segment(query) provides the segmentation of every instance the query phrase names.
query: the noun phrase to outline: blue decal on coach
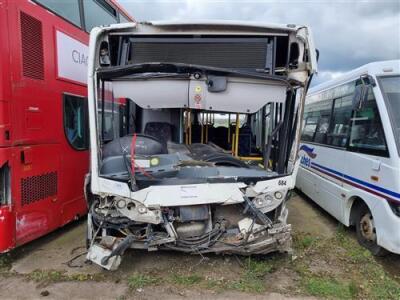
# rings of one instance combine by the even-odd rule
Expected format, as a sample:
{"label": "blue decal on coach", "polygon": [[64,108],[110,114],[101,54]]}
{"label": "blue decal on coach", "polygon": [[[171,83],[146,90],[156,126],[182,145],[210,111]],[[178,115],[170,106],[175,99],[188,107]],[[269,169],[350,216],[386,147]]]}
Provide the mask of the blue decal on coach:
{"label": "blue decal on coach", "polygon": [[314,148],[308,147],[308,146],[303,144],[302,146],[301,144],[300,150],[304,151],[307,155],[308,156],[304,155],[302,156],[300,162],[301,165],[308,168],[311,167],[311,159],[317,158],[316,157],[317,155],[318,154],[314,153]]}

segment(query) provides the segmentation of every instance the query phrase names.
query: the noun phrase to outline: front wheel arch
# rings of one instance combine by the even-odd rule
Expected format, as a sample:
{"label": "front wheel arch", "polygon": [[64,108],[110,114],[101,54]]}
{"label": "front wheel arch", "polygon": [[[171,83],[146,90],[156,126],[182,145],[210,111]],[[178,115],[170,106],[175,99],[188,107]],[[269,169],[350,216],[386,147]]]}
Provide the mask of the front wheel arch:
{"label": "front wheel arch", "polygon": [[349,224],[355,226],[356,230],[357,239],[360,245],[364,247],[370,251],[373,255],[378,256],[383,256],[387,254],[387,250],[377,244],[377,240],[378,232],[374,226],[376,236],[374,241],[369,240],[364,237],[363,233],[363,229],[361,224],[363,219],[365,219],[368,214],[371,216],[371,220],[373,221],[373,215],[371,210],[367,204],[363,199],[357,197],[353,199],[353,203],[351,207],[350,218]]}

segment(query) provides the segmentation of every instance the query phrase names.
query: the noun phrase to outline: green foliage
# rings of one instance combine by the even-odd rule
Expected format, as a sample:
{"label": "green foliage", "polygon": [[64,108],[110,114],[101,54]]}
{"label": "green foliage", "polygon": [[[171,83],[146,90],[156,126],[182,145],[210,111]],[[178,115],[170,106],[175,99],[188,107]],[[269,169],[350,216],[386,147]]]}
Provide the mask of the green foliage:
{"label": "green foliage", "polygon": [[62,272],[54,270],[39,270],[37,269],[28,275],[30,279],[36,282],[48,282],[46,283],[63,281],[68,279],[68,277],[64,275],[63,274]]}
{"label": "green foliage", "polygon": [[153,285],[157,284],[161,281],[160,278],[146,274],[139,274],[135,273],[128,278],[128,284],[129,288],[134,289],[142,288],[149,285]]}
{"label": "green foliage", "polygon": [[200,283],[203,279],[203,277],[196,274],[186,275],[173,274],[171,277],[171,279],[172,283],[181,285],[188,286],[194,285]]}
{"label": "green foliage", "polygon": [[324,277],[311,277],[304,279],[303,283],[306,290],[309,294],[315,296],[320,297],[329,298],[350,299],[356,296],[358,292],[355,284],[351,283],[340,282],[334,278]]}

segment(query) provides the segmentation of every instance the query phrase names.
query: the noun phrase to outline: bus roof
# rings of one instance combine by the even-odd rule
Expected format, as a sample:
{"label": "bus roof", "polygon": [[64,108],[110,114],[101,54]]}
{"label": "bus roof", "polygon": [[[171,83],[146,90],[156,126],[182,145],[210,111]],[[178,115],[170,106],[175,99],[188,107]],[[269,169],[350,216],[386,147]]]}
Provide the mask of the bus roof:
{"label": "bus roof", "polygon": [[334,79],[327,81],[312,88],[308,91],[308,97],[318,93],[350,81],[364,74],[367,74],[375,76],[384,75],[389,75],[400,74],[400,60],[389,60],[383,61],[373,62],[366,64],[358,68],[352,70]]}
{"label": "bus roof", "polygon": [[303,27],[309,27],[307,26],[291,24],[278,24],[268,23],[249,21],[225,20],[214,20],[206,19],[204,20],[189,20],[167,21],[161,20],[145,22],[147,23],[156,26],[160,27],[165,26],[165,27],[170,26],[197,26],[201,25],[208,26],[225,26],[246,27],[256,29],[256,28],[263,29],[272,29],[288,31],[296,31]]}

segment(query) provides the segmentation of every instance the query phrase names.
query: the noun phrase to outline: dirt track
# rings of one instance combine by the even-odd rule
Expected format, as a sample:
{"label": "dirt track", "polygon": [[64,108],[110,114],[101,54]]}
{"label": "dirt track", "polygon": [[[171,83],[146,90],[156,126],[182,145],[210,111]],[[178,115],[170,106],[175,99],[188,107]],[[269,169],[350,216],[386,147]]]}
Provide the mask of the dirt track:
{"label": "dirt track", "polygon": [[[337,222],[308,200],[295,196],[290,202],[290,222],[293,226],[295,254],[292,259],[286,256],[277,254],[255,259],[210,255],[205,257],[193,256],[175,252],[158,252],[130,251],[126,255],[120,268],[115,272],[105,271],[95,265],[85,263],[84,255],[73,261],[73,268],[66,265],[69,260],[85,251],[84,243],[85,221],[77,222],[16,250],[12,253],[10,258],[3,259],[3,270],[0,285],[0,297],[7,299],[32,299],[36,298],[57,299],[134,299],[174,299],[178,298],[207,299],[305,299],[314,296],[321,297],[368,298],[375,295],[373,290],[382,283],[363,275],[362,265],[367,268],[366,264],[383,276],[382,282],[390,278],[391,285],[375,296],[400,295],[400,256],[392,255],[379,259],[369,256],[355,245],[353,231],[338,229]],[[330,281],[337,282],[337,286],[329,286]],[[332,251],[328,251],[332,240]],[[373,280],[370,287],[367,280]],[[337,290],[343,294],[333,294]],[[325,278],[326,282],[319,279]]]}

